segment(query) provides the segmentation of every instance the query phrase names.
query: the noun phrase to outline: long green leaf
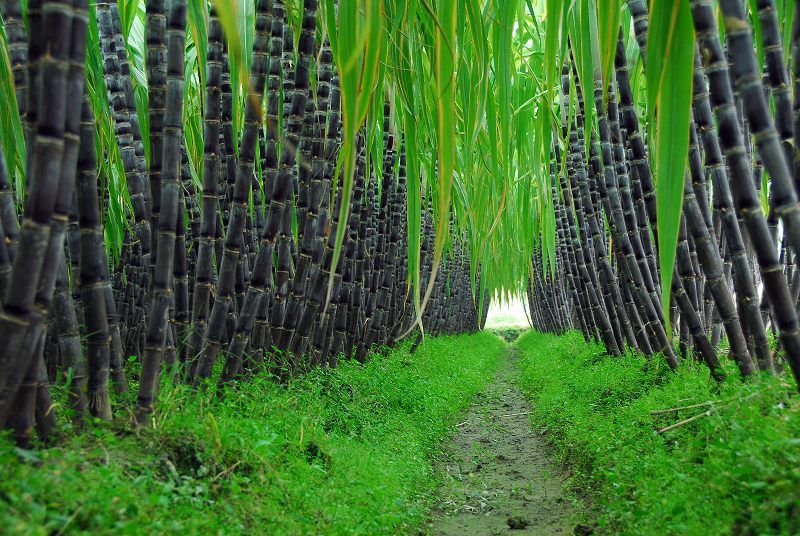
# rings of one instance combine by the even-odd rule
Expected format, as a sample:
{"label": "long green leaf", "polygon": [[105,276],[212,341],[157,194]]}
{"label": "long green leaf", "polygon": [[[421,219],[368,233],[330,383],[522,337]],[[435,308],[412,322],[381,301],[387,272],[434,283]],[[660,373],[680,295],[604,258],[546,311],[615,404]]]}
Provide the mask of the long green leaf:
{"label": "long green leaf", "polygon": [[659,235],[659,264],[662,277],[662,304],[665,319],[669,319],[668,311],[672,277],[683,201],[683,190],[689,143],[689,126],[691,109],[694,38],[692,18],[688,0],[678,0],[674,2],[651,2],[651,22],[648,35],[647,62],[648,110],[651,117],[651,124],[655,124],[654,164],[657,204],[657,220]]}

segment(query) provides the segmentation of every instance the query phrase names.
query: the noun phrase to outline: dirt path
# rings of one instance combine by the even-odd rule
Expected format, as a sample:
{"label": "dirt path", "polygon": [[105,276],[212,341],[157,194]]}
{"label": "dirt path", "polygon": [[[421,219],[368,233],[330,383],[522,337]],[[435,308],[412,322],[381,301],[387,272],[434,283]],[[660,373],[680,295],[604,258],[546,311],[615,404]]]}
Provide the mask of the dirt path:
{"label": "dirt path", "polygon": [[429,533],[435,535],[562,534],[572,534],[579,519],[572,504],[564,495],[562,489],[563,477],[548,454],[544,439],[532,429],[529,420],[530,405],[513,381],[515,371],[516,349],[510,348],[506,353],[497,375],[486,391],[478,396],[461,420],[438,463],[438,470],[445,474],[434,517],[429,524]]}

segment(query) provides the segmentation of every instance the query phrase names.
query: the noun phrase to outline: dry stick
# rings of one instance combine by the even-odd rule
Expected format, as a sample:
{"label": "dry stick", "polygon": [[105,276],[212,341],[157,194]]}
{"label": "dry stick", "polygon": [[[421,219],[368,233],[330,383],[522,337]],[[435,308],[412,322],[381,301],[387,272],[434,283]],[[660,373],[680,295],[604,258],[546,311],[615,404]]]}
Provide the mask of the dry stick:
{"label": "dry stick", "polygon": [[666,414],[688,409],[693,409],[697,408],[716,404],[722,402],[720,399],[715,401],[709,401],[701,403],[685,406],[669,408],[668,409],[656,410],[650,412],[651,415]]}
{"label": "dry stick", "polygon": [[[708,416],[713,412],[725,407],[737,401],[739,402],[743,402],[761,393],[760,392],[756,392],[739,399],[733,399],[729,400],[723,404],[710,408],[705,412],[673,424],[663,428],[657,429],[656,432],[660,434],[682,426],[700,418],[704,416]],[[715,402],[709,401],[704,405],[712,404]],[[696,406],[702,406],[705,404],[699,404]],[[688,406],[685,408],[689,408],[692,406]],[[675,409],[681,409],[680,407]]]}
{"label": "dry stick", "polygon": [[662,428],[656,430],[656,433],[660,434],[680,427],[684,425],[692,422],[700,418],[705,416],[709,416],[714,410],[719,408],[712,408],[703,413],[694,416],[684,420],[678,422],[666,427]]}

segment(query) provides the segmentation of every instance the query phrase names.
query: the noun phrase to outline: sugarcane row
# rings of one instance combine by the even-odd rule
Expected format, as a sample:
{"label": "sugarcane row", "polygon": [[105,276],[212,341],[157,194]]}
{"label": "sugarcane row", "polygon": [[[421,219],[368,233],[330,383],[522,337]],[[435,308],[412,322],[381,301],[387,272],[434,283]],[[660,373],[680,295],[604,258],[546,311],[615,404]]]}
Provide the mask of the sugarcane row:
{"label": "sugarcane row", "polygon": [[[359,133],[353,190],[346,221],[337,220],[344,200],[341,188],[335,188],[337,155],[342,142],[339,82],[329,43],[319,39],[317,0],[304,0],[300,35],[295,37],[282,0],[256,0],[251,73],[246,85],[241,129],[235,133],[233,85],[225,35],[212,3],[207,22],[207,57],[203,114],[204,154],[200,187],[193,180],[183,133],[186,0],[148,0],[146,4],[146,50],[150,158],[148,165],[117,2],[101,0],[94,7],[102,56],[103,76],[131,203],[119,263],[109,263],[105,231],[107,192],[98,173],[95,120],[86,83],[86,38],[90,9],[86,1],[29,0],[27,36],[19,1],[7,1],[3,14],[18,106],[28,149],[24,202],[21,212],[11,176],[0,151],[0,376],[0,427],[11,428],[19,445],[28,448],[35,435],[47,442],[59,428],[50,383],[64,380],[69,413],[76,429],[81,429],[89,415],[109,421],[113,416],[109,384],[118,395],[128,391],[131,380],[138,383],[134,420],[139,426],[149,422],[164,377],[202,389],[215,381],[219,397],[230,385],[266,371],[279,381],[315,366],[336,366],[341,359],[365,360],[376,347],[392,344],[418,320],[409,272],[406,199],[407,193],[405,150],[391,133],[391,108],[385,104],[383,118],[383,162],[368,161],[365,132]],[[454,244],[438,273],[433,292],[420,320],[426,334],[453,334],[476,331],[486,321],[486,303],[478,303],[467,242],[450,221]],[[419,281],[427,281],[433,268],[435,225],[432,208],[423,202]],[[341,225],[346,232],[340,261],[334,265],[335,235]]]}
{"label": "sugarcane row", "polygon": [[[745,8],[741,0],[719,0],[726,33],[724,44],[720,37],[713,1],[709,0],[690,0],[696,37],[688,162],[683,185],[683,201],[669,307],[670,323],[664,318],[658,252],[659,242],[654,184],[645,137],[647,126],[640,123],[633,98],[623,34],[620,30],[606,104],[600,79],[590,88],[582,88],[570,58],[562,68],[562,138],[568,141],[562,152],[555,139],[550,172],[556,229],[555,268],[544,262],[541,247],[533,254],[527,292],[531,321],[536,329],[556,333],[578,328],[587,340],[601,341],[610,355],[620,355],[630,348],[650,356],[659,354],[674,368],[686,357],[704,362],[718,381],[725,377],[718,349],[723,333],[728,343],[727,354],[743,377],[762,371],[775,375],[787,366],[800,384],[800,333],[797,313],[800,290],[800,220],[800,161],[797,151],[800,132],[800,26],[796,25],[792,36],[791,70],[787,67],[774,0],[756,1],[766,59],[763,81]],[[628,0],[642,64],[646,58],[648,15],[645,0]],[[586,107],[595,107],[598,123],[585,140]],[[762,208],[762,195],[770,202],[768,216]],[[771,348],[768,335],[777,335],[777,348]],[[768,173],[767,190],[762,192],[763,173]],[[574,99],[575,116],[568,113],[570,99]],[[670,328],[677,332],[677,349]]]}

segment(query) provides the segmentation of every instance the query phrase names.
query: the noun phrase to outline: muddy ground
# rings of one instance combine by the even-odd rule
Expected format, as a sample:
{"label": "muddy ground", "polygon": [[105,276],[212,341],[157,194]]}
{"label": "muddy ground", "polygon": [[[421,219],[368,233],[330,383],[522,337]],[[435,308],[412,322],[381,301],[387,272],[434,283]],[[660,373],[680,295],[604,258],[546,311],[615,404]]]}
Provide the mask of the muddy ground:
{"label": "muddy ground", "polygon": [[533,429],[529,421],[531,406],[513,381],[516,370],[516,349],[508,348],[494,380],[487,389],[477,397],[462,417],[437,464],[437,470],[445,476],[434,514],[427,527],[430,535],[456,535],[543,534],[550,535],[584,533],[579,522],[582,516],[578,506],[563,489],[564,474],[555,462],[541,433]]}

